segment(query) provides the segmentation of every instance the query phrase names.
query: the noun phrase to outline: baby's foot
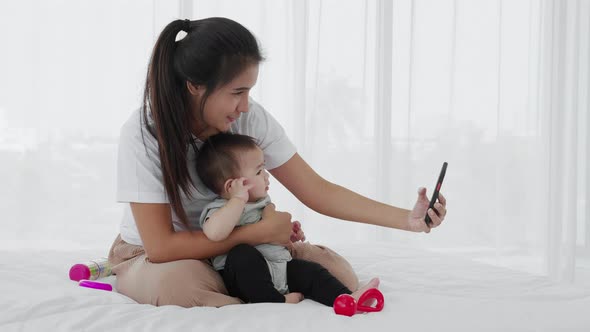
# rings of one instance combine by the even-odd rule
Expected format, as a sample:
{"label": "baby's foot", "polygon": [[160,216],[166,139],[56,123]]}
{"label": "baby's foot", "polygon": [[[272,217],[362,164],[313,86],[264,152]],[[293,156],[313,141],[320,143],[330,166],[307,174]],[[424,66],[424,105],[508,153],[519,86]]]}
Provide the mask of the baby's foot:
{"label": "baby's foot", "polygon": [[284,295],[285,297],[285,303],[291,303],[295,304],[301,302],[303,299],[303,294],[298,292],[293,292]]}
{"label": "baby's foot", "polygon": [[[372,278],[368,283],[363,286],[360,287],[354,292],[350,295],[357,300],[357,301],[364,292],[371,288],[378,288],[380,282],[379,278]],[[375,303],[374,298],[371,302],[373,303],[364,303],[364,305],[372,305]]]}

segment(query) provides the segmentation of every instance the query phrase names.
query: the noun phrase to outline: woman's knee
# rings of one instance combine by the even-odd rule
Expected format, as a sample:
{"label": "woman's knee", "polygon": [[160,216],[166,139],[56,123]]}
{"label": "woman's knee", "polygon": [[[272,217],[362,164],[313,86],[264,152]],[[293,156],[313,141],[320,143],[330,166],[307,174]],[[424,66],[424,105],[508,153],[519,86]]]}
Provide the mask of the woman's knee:
{"label": "woman's knee", "polygon": [[155,264],[147,262],[142,262],[143,265],[136,265],[117,278],[121,277],[121,292],[140,303],[151,304],[158,306],[165,305],[176,305],[185,307],[202,306],[213,306],[218,307],[230,304],[238,304],[240,300],[227,295],[227,291],[218,273],[213,270],[209,265],[197,260],[181,260],[159,264]]}
{"label": "woman's knee", "polygon": [[352,291],[355,291],[358,287],[358,278],[349,262],[341,256],[329,248],[321,245],[313,245],[309,243],[295,242],[291,249],[292,258],[314,262],[319,264],[325,268],[344,285]]}

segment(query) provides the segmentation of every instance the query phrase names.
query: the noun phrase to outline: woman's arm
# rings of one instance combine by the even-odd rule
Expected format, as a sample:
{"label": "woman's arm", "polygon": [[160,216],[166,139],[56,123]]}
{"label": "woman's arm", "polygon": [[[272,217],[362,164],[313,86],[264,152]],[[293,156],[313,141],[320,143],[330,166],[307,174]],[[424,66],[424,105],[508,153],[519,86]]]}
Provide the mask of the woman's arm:
{"label": "woman's arm", "polygon": [[[302,202],[307,206],[315,211],[335,218],[405,230],[420,231],[430,231],[427,225],[418,221],[420,216],[415,217],[416,221],[408,221],[414,217],[409,214],[414,211],[399,208],[378,202],[358,194],[348,189],[332,183],[321,177],[296,153],[291,159],[284,164],[269,172]],[[419,197],[419,202],[427,201],[424,190]],[[442,220],[436,217],[432,227],[439,225]],[[446,211],[444,207],[440,209],[443,218]],[[426,214],[426,207],[422,210]]]}
{"label": "woman's arm", "polygon": [[242,199],[236,198],[231,198],[226,204],[212,213],[207,219],[203,225],[203,231],[207,238],[216,242],[224,240],[228,237],[239,221],[244,209],[246,203]]}
{"label": "woman's arm", "polygon": [[217,242],[209,240],[202,231],[191,231],[175,232],[172,225],[171,209],[169,204],[138,203],[130,203],[132,212],[147,256],[152,262],[159,263],[183,259],[204,259],[226,253],[237,244],[245,243],[255,245],[266,243],[287,243],[291,234],[291,217],[289,213],[274,211],[274,204],[269,204],[263,212],[263,219],[257,223],[243,226],[235,229],[225,240]]}

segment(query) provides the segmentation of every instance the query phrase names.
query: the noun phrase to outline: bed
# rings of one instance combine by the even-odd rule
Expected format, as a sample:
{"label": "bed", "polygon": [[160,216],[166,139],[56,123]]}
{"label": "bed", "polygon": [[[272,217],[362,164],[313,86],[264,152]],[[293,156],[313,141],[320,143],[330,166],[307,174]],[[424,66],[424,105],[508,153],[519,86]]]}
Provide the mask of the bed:
{"label": "bed", "polygon": [[[121,294],[80,287],[68,278],[68,269],[72,264],[105,255],[105,250],[85,250],[68,252],[52,251],[0,251],[0,331],[107,331],[112,329],[127,331],[167,330],[188,331],[388,331],[590,331],[590,289],[577,285],[555,284],[542,277],[476,262],[456,255],[415,249],[382,243],[358,246],[346,245],[330,245],[349,260],[363,282],[376,275],[382,279],[380,288],[385,296],[385,308],[380,313],[360,314],[350,317],[334,315],[332,309],[309,300],[296,304],[258,304],[236,305],[219,308],[185,308],[174,306],[157,307],[138,304]],[[116,277],[102,279],[116,286]]]}

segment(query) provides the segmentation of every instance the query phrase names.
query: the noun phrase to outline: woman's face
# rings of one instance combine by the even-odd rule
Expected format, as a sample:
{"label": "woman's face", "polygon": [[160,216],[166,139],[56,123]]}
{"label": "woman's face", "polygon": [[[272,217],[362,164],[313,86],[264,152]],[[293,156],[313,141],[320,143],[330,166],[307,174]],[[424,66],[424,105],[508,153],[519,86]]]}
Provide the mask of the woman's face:
{"label": "woman's face", "polygon": [[256,84],[259,68],[258,64],[249,66],[228,83],[214,91],[207,99],[202,113],[198,111],[201,98],[205,91],[203,86],[188,88],[193,97],[192,104],[195,111],[197,120],[193,127],[193,133],[201,140],[220,132],[227,132],[230,128],[231,124],[238,119],[241,113],[248,112],[248,98],[251,88]]}

